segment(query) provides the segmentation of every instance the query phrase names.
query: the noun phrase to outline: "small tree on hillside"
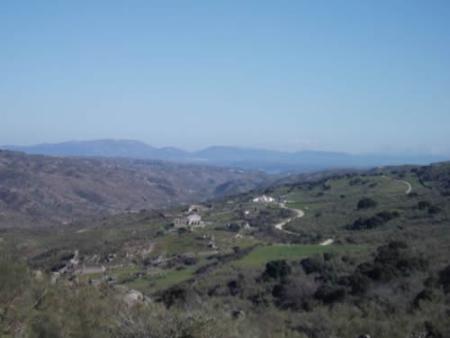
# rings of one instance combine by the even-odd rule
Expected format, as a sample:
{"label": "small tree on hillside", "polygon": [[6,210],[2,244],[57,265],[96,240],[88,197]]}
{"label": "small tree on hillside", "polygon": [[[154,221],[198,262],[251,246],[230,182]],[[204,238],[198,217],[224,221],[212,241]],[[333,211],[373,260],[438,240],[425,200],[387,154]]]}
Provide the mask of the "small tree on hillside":
{"label": "small tree on hillside", "polygon": [[366,209],[375,207],[377,206],[377,202],[374,200],[370,198],[363,198],[358,202],[357,207],[358,210],[362,209]]}

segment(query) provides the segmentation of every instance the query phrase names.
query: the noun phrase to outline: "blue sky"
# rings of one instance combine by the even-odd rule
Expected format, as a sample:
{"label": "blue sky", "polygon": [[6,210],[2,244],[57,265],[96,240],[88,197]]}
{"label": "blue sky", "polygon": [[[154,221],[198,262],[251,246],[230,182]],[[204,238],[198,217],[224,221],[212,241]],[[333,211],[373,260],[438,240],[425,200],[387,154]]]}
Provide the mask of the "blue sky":
{"label": "blue sky", "polygon": [[446,0],[300,1],[55,1],[1,1],[0,9],[0,144],[27,144],[82,139],[115,138],[138,139],[156,146],[175,146],[194,150],[209,145],[235,145],[288,150],[315,149],[355,152],[429,152],[450,154],[450,2]]}

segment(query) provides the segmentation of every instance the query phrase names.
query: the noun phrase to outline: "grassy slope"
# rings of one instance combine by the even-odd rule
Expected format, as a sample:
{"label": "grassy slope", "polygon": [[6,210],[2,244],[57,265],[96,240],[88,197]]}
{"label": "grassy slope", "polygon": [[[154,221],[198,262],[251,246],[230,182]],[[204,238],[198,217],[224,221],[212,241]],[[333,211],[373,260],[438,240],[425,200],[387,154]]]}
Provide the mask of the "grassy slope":
{"label": "grassy slope", "polygon": [[[204,213],[204,217],[209,223],[206,228],[181,234],[164,232],[171,220],[182,211],[176,208],[165,218],[155,214],[129,214],[107,219],[97,224],[82,224],[70,228],[37,232],[23,230],[2,233],[2,238],[15,241],[25,254],[34,256],[52,249],[79,250],[81,254],[89,256],[116,253],[118,257],[113,269],[108,269],[108,274],[130,286],[148,292],[154,292],[195,277],[194,271],[210,262],[206,258],[217,253],[207,245],[211,237],[215,239],[219,256],[231,253],[236,246],[242,250],[257,245],[253,251],[231,263],[221,264],[232,269],[262,269],[267,261],[279,259],[295,260],[306,256],[331,251],[347,252],[356,250],[367,256],[372,247],[387,240],[409,236],[418,248],[431,245],[447,251],[450,234],[438,221],[447,217],[448,211],[444,202],[442,213],[434,218],[415,208],[418,201],[423,199],[442,204],[442,198],[433,190],[421,184],[415,174],[408,172],[401,178],[387,170],[381,175],[330,178],[324,182],[312,184],[289,185],[276,188],[271,195],[289,200],[288,207],[305,209],[305,216],[288,224],[286,228],[300,234],[300,236],[285,236],[270,225],[278,221],[276,214],[278,207],[257,205],[251,202],[252,194],[213,204],[213,208]],[[345,230],[345,226],[359,217],[367,217],[384,210],[398,210],[402,216],[374,230],[358,232]],[[266,213],[267,217],[275,217],[266,225],[256,226],[250,233],[242,232],[242,238],[236,238],[236,233],[224,230],[227,223],[241,221],[243,210],[250,210],[252,214]],[[181,255],[197,257],[197,263],[193,266],[176,265],[159,268],[149,268],[142,264],[144,259],[151,260],[159,257],[172,258]],[[378,202],[377,207],[358,211],[356,205],[362,197],[370,197]],[[337,242],[329,247],[317,246],[318,241],[331,237]],[[407,186],[399,180],[411,182],[416,198],[405,194]],[[424,220],[429,223],[427,238],[419,239]],[[151,243],[155,247],[144,257],[139,253]],[[47,264],[44,260],[36,262],[36,267]],[[129,253],[135,258],[125,258]],[[286,245],[279,243],[294,243],[298,244]],[[144,277],[135,277],[140,272]]]}
{"label": "grassy slope", "polygon": [[364,248],[360,246],[346,245],[332,246],[310,245],[293,244],[291,245],[276,244],[274,245],[269,245],[257,247],[244,257],[233,264],[234,266],[242,268],[255,268],[253,267],[261,268],[268,262],[274,260],[294,260],[313,255],[328,252],[337,252],[359,250]]}

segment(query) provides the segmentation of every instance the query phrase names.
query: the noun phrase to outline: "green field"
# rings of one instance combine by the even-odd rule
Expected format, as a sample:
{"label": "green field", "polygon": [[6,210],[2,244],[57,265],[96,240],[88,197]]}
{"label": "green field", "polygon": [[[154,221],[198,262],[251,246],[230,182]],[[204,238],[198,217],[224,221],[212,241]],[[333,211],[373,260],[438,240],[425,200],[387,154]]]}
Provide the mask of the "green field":
{"label": "green field", "polygon": [[362,249],[362,247],[348,245],[344,246],[332,245],[329,246],[292,244],[288,245],[279,244],[275,245],[260,246],[256,248],[247,255],[233,264],[241,268],[256,267],[261,266],[272,260],[278,260],[282,259],[287,260],[293,260],[313,255],[327,252],[331,252]]}
{"label": "green field", "polygon": [[145,293],[151,292],[153,291],[166,289],[172,286],[183,282],[187,280],[192,277],[196,267],[188,267],[183,269],[178,270],[174,270],[164,271],[157,275],[153,277],[141,278],[136,279],[125,284],[127,286]]}

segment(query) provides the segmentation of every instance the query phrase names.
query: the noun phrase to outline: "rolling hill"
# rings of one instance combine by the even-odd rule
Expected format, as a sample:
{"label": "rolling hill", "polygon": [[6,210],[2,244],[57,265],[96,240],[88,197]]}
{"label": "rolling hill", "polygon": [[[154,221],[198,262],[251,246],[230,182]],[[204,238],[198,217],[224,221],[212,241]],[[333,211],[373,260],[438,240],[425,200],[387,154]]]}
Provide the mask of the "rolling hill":
{"label": "rolling hill", "polygon": [[[271,186],[198,205],[195,213],[201,216],[204,224],[196,226],[180,226],[174,220],[188,217],[189,211],[179,207],[156,211],[117,214],[99,219],[81,220],[67,227],[32,229],[15,228],[0,230],[0,266],[2,273],[1,295],[8,300],[4,314],[9,321],[47,337],[71,336],[75,329],[89,337],[212,337],[220,338],[265,337],[325,338],[332,337],[450,337],[450,269],[450,199],[450,163],[440,163],[425,167],[409,166],[381,168],[365,171],[336,173],[275,183]],[[4,333],[14,332],[15,326],[3,325]],[[262,194],[272,198],[254,200]]]}
{"label": "rolling hill", "polygon": [[73,219],[87,216],[113,214],[120,212],[159,208],[220,197],[246,191],[267,183],[271,178],[262,173],[223,168],[135,159],[80,158],[72,157],[68,158],[31,155],[8,151],[0,151],[0,225],[5,226],[34,225],[70,223]]}

